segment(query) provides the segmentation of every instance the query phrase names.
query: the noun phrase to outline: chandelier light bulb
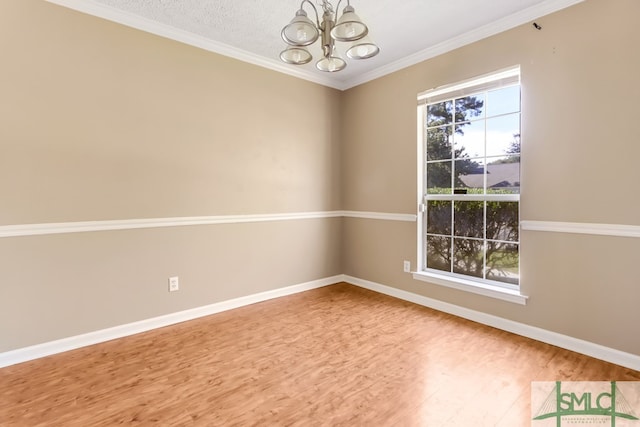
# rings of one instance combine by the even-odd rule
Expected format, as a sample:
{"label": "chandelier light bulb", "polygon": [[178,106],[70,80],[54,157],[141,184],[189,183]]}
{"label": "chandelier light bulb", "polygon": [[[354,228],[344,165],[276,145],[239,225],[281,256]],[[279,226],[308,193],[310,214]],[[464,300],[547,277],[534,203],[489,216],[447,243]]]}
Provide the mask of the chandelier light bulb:
{"label": "chandelier light bulb", "polygon": [[311,62],[312,56],[306,48],[302,47],[289,46],[288,48],[281,52],[280,57],[283,62],[294,65],[303,65]]}
{"label": "chandelier light bulb", "polygon": [[357,40],[367,35],[368,31],[367,27],[355,13],[354,9],[351,5],[347,5],[344,9],[342,14],[331,31],[331,35],[335,40],[343,42],[348,42]]}
{"label": "chandelier light bulb", "polygon": [[291,21],[291,22],[282,29],[281,34],[282,37],[285,42],[293,46],[307,46],[315,42],[319,36],[319,31],[315,24],[308,18],[306,13],[302,8],[296,12],[295,16]]}
{"label": "chandelier light bulb", "polygon": [[349,22],[345,24],[344,31],[345,36],[350,38],[355,36],[356,34],[356,29],[352,23]]}
{"label": "chandelier light bulb", "polygon": [[342,58],[335,56],[329,56],[331,57],[326,57],[319,60],[316,64],[316,68],[321,71],[328,72],[335,72],[340,71],[346,67],[346,62]]}
{"label": "chandelier light bulb", "polygon": [[307,31],[306,30],[305,26],[301,25],[300,24],[297,28],[296,37],[300,40],[304,40],[308,39]]}
{"label": "chandelier light bulb", "polygon": [[347,50],[346,55],[351,59],[367,59],[372,57],[378,54],[380,49],[378,47],[375,43],[373,43],[369,36],[366,36],[361,39],[354,42],[351,47]]}

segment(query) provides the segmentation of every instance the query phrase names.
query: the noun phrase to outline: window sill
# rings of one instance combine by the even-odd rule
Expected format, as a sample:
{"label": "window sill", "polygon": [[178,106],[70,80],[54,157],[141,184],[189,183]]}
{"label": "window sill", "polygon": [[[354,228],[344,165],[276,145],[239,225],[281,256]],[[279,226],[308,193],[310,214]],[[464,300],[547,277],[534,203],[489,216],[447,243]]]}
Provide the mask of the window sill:
{"label": "window sill", "polygon": [[528,296],[523,295],[518,291],[488,284],[441,275],[429,272],[420,271],[422,272],[413,272],[413,278],[422,281],[455,289],[490,297],[523,305],[525,306]]}

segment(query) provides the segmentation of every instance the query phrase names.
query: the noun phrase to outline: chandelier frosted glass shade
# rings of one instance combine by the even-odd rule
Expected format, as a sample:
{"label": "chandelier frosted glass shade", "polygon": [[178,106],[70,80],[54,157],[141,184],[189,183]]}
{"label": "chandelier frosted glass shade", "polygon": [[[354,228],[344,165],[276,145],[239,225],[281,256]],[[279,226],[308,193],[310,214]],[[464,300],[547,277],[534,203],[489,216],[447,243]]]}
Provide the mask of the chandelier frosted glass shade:
{"label": "chandelier frosted glass shade", "polygon": [[331,31],[331,37],[336,40],[342,42],[349,42],[357,40],[367,35],[368,31],[367,27],[354,12],[354,8],[349,5],[344,8],[343,13],[332,30]]}
{"label": "chandelier frosted glass shade", "polygon": [[319,32],[316,26],[307,16],[306,12],[302,9],[297,11],[295,16],[288,25],[283,28],[281,34],[284,41],[293,46],[308,46],[315,42],[319,36]]}
{"label": "chandelier frosted glass shade", "polygon": [[347,56],[352,59],[367,59],[373,57],[379,53],[379,47],[373,43],[370,38],[370,37],[366,36],[361,39],[354,42],[350,48],[346,52]]}
{"label": "chandelier frosted glass shade", "polygon": [[335,56],[331,56],[329,57],[325,57],[319,60],[316,64],[316,68],[321,71],[328,72],[336,72],[341,70],[346,67],[346,62],[342,58]]}
{"label": "chandelier frosted glass shade", "polygon": [[[307,47],[320,40],[319,46],[322,56],[315,64],[317,69],[324,72],[336,72],[344,69],[347,65],[344,59],[339,56],[336,49],[337,42],[353,43],[347,51],[347,56],[351,59],[365,59],[373,57],[379,53],[379,49],[368,36],[369,29],[355,13],[354,9],[347,0],[347,6],[343,9],[342,14],[335,12],[340,6],[342,0],[338,0],[338,7],[334,8],[330,0],[325,0],[314,2],[310,0],[302,0],[301,4],[294,17],[281,31],[282,39],[288,44],[287,48],[280,53],[280,59],[287,64],[300,65],[308,64],[312,60],[312,56]],[[310,19],[304,9],[305,4],[308,8],[312,8],[315,15],[315,22]],[[311,48],[312,53],[316,48]]]}
{"label": "chandelier frosted glass shade", "polygon": [[296,65],[303,65],[311,62],[312,56],[308,50],[304,47],[289,46],[288,48],[281,52],[280,57],[281,60],[286,63]]}

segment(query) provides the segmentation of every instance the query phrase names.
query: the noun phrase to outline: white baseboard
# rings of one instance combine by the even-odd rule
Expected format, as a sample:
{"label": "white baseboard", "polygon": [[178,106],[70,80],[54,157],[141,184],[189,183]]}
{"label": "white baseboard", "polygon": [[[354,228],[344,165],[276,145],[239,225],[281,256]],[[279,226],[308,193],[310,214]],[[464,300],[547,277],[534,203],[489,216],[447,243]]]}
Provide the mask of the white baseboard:
{"label": "white baseboard", "polygon": [[506,331],[569,350],[632,369],[640,372],[640,356],[607,347],[554,332],[466,308],[395,288],[369,281],[345,275],[343,281],[363,288],[411,302]]}
{"label": "white baseboard", "polygon": [[334,284],[343,281],[342,275],[330,277],[250,295],[195,308],[118,326],[35,345],[6,352],[0,354],[0,368],[55,354],[151,330],[225,311],[268,300]]}
{"label": "white baseboard", "polygon": [[344,282],[460,317],[543,342],[632,369],[640,371],[640,356],[521,323],[455,305],[370,281],[346,275],[335,276],[277,289],[208,305],[123,325],[6,352],[0,354],[0,368],[59,353],[135,334],[264,301],[338,283]]}

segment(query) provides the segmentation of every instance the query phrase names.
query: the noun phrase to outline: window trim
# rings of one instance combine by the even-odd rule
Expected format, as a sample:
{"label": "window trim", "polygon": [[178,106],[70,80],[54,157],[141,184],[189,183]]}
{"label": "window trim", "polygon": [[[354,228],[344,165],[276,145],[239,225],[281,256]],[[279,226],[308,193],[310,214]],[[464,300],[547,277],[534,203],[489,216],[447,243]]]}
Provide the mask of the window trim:
{"label": "window trim", "polygon": [[[518,65],[453,84],[436,88],[420,93],[417,100],[417,199],[417,270],[412,273],[413,279],[458,290],[525,305],[528,297],[521,293],[521,285],[513,286],[498,284],[494,284],[489,280],[474,280],[470,278],[463,278],[447,272],[438,273],[433,270],[425,270],[425,240],[422,235],[424,230],[424,219],[426,178],[425,173],[425,129],[423,117],[426,113],[426,105],[433,102],[462,96],[484,90],[488,87],[493,87],[497,84],[506,86],[516,83],[520,84],[520,66]],[[494,198],[499,200],[512,199],[520,201],[520,195],[496,195],[486,194],[476,199],[483,201],[489,201]],[[452,200],[456,195],[442,195],[442,200]],[[431,195],[431,199],[439,199],[440,195]],[[467,195],[464,200],[472,200],[473,196]],[[522,229],[520,220],[519,228]]]}
{"label": "window trim", "polygon": [[520,66],[518,65],[487,74],[448,85],[433,88],[418,94],[417,101],[419,105],[438,102],[452,98],[458,98],[491,88],[495,87],[495,85],[506,86],[520,83]]}
{"label": "window trim", "polygon": [[497,285],[472,280],[449,276],[445,274],[439,274],[429,271],[417,271],[412,274],[414,279],[446,287],[464,291],[515,303],[525,306],[528,296],[522,295],[519,289],[512,289]]}

